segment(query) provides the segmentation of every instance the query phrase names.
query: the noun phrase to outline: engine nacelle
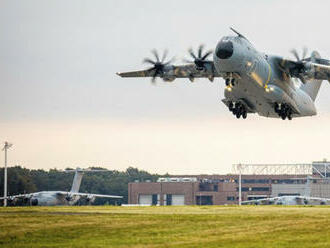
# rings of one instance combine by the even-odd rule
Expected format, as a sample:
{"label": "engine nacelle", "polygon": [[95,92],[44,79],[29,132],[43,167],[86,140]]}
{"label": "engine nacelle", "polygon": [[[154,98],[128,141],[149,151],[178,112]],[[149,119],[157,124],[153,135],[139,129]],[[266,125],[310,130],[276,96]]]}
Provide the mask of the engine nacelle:
{"label": "engine nacelle", "polygon": [[313,63],[307,62],[305,64],[304,62],[304,67],[305,73],[304,71],[303,77],[305,80],[309,80],[314,79],[316,70],[315,71],[315,67],[311,64]]}
{"label": "engine nacelle", "polygon": [[95,201],[96,197],[94,196],[88,196],[86,199],[88,203],[93,203]]}
{"label": "engine nacelle", "polygon": [[33,206],[37,206],[38,204],[38,199],[34,199],[36,198],[30,200],[30,205]]}

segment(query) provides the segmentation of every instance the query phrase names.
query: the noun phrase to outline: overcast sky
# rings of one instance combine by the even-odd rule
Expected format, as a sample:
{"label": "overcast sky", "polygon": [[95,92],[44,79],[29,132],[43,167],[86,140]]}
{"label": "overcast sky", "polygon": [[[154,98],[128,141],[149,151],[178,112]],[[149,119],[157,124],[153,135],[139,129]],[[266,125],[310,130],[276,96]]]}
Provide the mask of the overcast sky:
{"label": "overcast sky", "polygon": [[[330,57],[328,19],[330,3],[323,1],[168,1],[96,1],[13,1],[1,1],[0,19],[0,142],[7,140],[14,143],[9,155],[10,166],[17,164],[30,168],[54,168],[98,166],[121,170],[133,166],[153,172],[164,173],[228,173],[233,163],[297,163],[330,158],[328,141],[330,137],[330,87],[325,81],[316,102],[319,116],[296,119],[290,122],[251,115],[247,120],[237,120],[220,101],[223,97],[224,81],[218,78],[214,83],[201,79],[194,83],[187,80],[176,80],[172,83],[158,83],[156,87],[152,86],[149,79],[124,79],[117,76],[114,72],[142,69],[146,66],[141,64],[143,58],[150,56],[150,50],[156,48],[162,51],[168,47],[171,56],[176,56],[176,63],[181,63],[182,58],[187,57],[187,49],[203,43],[212,50],[223,36],[231,34],[230,25],[240,31],[261,51],[288,57],[293,47],[301,51],[304,46],[317,50],[326,58]],[[0,153],[0,162],[4,154]]]}

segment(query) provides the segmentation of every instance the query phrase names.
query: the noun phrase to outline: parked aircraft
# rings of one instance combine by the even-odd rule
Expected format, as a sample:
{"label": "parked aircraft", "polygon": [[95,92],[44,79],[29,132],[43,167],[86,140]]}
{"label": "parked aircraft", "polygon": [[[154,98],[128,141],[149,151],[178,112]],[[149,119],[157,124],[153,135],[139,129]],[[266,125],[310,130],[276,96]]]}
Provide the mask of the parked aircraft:
{"label": "parked aircraft", "polygon": [[326,178],[316,178],[309,176],[305,177],[307,178],[291,178],[294,180],[302,180],[306,179],[305,189],[304,196],[294,195],[287,195],[275,197],[259,199],[245,201],[241,201],[243,205],[330,205],[330,199],[328,198],[315,197],[311,197],[311,181],[314,180],[318,180],[327,181],[330,179]]}
{"label": "parked aircraft", "polygon": [[[151,51],[157,60],[147,58],[143,61],[153,66],[145,70],[120,73],[116,73],[122,77],[151,77],[153,83],[158,76],[169,83],[177,78],[188,78],[191,82],[196,78],[207,78],[211,81],[218,77],[225,79],[225,89],[223,102],[234,115],[238,118],[247,118],[247,114],[252,113],[258,113],[260,116],[287,119],[291,120],[294,117],[313,116],[317,114],[316,108],[314,103],[321,85],[322,80],[330,80],[330,61],[320,57],[319,53],[315,51],[311,53],[310,57],[306,58],[307,52],[304,48],[302,57],[299,56],[297,50],[291,51],[297,60],[286,59],[280,56],[270,55],[257,51],[248,39],[238,32],[231,28],[232,31],[236,33],[236,36],[225,36],[218,42],[213,55],[213,61],[206,59],[212,54],[212,50],[203,54],[203,46],[200,46],[196,55],[191,48],[189,52],[193,60],[183,65],[172,65],[172,60],[166,61],[167,52],[166,50],[161,59],[156,50]],[[293,79],[299,79],[300,83],[295,82]]]}
{"label": "parked aircraft", "polygon": [[330,199],[326,198],[322,198],[305,196],[279,196],[281,197],[276,197],[260,199],[253,200],[247,201],[242,201],[242,205],[330,205]]}
{"label": "parked aircraft", "polygon": [[[85,193],[79,193],[79,190],[84,172],[101,172],[106,170],[96,170],[82,169],[78,168],[75,170],[68,170],[65,172],[75,172],[75,173],[71,189],[70,191],[44,191],[32,193],[9,196],[7,198],[9,205],[20,206],[20,205],[43,206],[71,205],[75,205],[79,202],[85,202],[90,203],[94,202],[97,197],[116,199],[122,199],[122,196],[108,195],[97,194]],[[4,197],[0,197],[0,201],[4,199]]]}

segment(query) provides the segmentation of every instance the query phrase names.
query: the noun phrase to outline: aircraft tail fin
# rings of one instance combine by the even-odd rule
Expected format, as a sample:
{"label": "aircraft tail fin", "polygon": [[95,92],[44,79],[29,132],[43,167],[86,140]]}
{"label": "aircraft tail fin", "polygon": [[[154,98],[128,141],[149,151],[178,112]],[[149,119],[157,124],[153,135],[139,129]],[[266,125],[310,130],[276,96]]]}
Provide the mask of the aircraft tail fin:
{"label": "aircraft tail fin", "polygon": [[74,170],[67,170],[64,172],[75,172],[75,173],[72,185],[70,192],[74,193],[78,193],[80,188],[81,183],[84,172],[104,172],[108,170],[100,169],[82,169],[78,167]]}
{"label": "aircraft tail fin", "polygon": [[321,86],[322,80],[311,80],[307,82],[301,86],[301,89],[307,93],[311,98],[314,102],[316,98],[318,93]]}
{"label": "aircraft tail fin", "polygon": [[79,192],[79,190],[81,183],[84,171],[78,168],[75,171],[75,173],[72,185],[70,192],[74,192],[75,193]]}
{"label": "aircraft tail fin", "polygon": [[[321,86],[322,80],[318,80],[314,79],[315,80],[310,80],[306,82],[306,83],[301,86],[301,89],[307,93],[311,98],[314,102],[316,98],[318,93]],[[321,58],[318,52],[314,51],[313,50],[311,57],[311,61],[314,62],[316,58]]]}

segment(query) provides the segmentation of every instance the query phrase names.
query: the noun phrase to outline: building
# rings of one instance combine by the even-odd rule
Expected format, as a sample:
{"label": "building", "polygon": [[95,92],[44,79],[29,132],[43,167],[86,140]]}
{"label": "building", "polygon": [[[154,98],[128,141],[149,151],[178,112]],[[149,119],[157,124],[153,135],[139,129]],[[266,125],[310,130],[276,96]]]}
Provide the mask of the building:
{"label": "building", "polygon": [[128,188],[128,198],[129,204],[158,205],[215,205],[238,204],[240,193],[240,181],[241,183],[241,201],[288,195],[294,195],[330,198],[330,167],[330,163],[326,162],[315,162],[311,164],[277,165],[233,165],[233,174],[221,175],[192,175],[174,176],[166,178],[160,178],[155,182],[139,182],[129,183]]}

